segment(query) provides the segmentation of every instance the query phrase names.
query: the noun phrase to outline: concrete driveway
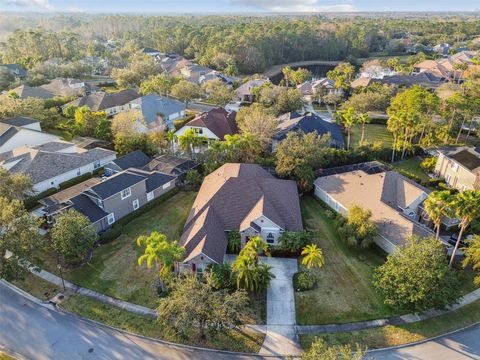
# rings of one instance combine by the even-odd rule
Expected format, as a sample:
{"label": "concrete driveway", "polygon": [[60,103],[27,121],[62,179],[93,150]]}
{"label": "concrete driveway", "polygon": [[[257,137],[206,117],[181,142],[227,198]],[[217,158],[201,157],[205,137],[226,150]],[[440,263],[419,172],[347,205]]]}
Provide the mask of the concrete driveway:
{"label": "concrete driveway", "polygon": [[301,350],[295,328],[296,321],[294,291],[292,281],[293,275],[298,271],[297,260],[284,258],[262,257],[261,261],[271,266],[275,277],[271,282],[270,286],[267,291],[267,330],[265,340],[259,353],[262,355],[297,355],[301,354]]}

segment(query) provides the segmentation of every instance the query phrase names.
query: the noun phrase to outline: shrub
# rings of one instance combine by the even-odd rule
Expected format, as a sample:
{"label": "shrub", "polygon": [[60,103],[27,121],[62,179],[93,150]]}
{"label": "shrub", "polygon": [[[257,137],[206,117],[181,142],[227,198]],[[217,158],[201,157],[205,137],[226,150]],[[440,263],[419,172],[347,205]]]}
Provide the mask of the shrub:
{"label": "shrub", "polygon": [[119,224],[115,224],[114,226],[106,231],[100,235],[99,239],[99,243],[104,244],[106,244],[111,242],[115,240],[122,234],[123,230],[123,225]]}
{"label": "shrub", "polygon": [[421,162],[420,167],[427,172],[432,173],[433,173],[436,165],[437,159],[436,157],[428,157]]}
{"label": "shrub", "polygon": [[230,264],[226,263],[220,264],[212,264],[208,266],[207,270],[211,275],[209,280],[214,288],[218,290],[223,289],[234,290],[236,281],[235,281]]}
{"label": "shrub", "polygon": [[336,216],[336,215],[332,210],[328,209],[325,212],[326,217],[330,219],[334,219]]}
{"label": "shrub", "polygon": [[195,118],[195,116],[193,113],[192,115],[188,115],[185,117],[181,119],[176,120],[173,122],[175,129],[175,130],[179,130],[181,128],[187,123]]}
{"label": "shrub", "polygon": [[239,232],[237,231],[230,231],[228,235],[227,252],[233,254],[238,254],[240,250],[241,246],[241,236]]}
{"label": "shrub", "polygon": [[305,291],[310,290],[314,288],[316,283],[316,279],[314,275],[312,273],[305,271],[300,271],[296,273],[295,273],[293,277],[293,284],[294,288],[298,291]]}
{"label": "shrub", "polygon": [[286,231],[280,236],[279,241],[279,248],[282,250],[286,250],[291,252],[296,253],[304,247],[311,242],[312,235],[310,232],[304,231],[300,232],[296,232]]}

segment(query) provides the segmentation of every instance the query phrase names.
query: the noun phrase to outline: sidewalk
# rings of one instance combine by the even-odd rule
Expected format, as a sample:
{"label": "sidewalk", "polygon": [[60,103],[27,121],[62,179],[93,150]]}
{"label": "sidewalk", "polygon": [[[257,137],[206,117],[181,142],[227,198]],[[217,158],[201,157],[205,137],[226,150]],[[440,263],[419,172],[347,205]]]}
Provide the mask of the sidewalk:
{"label": "sidewalk", "polygon": [[[75,293],[89,297],[96,300],[140,315],[152,317],[157,317],[157,313],[152,309],[117,299],[111,297],[86,288],[81,287],[64,280],[65,288]],[[44,270],[36,271],[32,266],[28,270],[33,274],[48,282],[54,284],[60,288],[63,288],[62,279],[59,277],[51,273]]]}

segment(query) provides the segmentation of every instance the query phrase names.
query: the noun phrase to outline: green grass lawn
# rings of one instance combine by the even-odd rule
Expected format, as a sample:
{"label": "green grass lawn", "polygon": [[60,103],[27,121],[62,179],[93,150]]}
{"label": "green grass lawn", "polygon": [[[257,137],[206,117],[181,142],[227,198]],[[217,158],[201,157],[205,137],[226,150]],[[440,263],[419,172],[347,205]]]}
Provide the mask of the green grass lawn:
{"label": "green grass lawn", "polygon": [[[393,142],[393,138],[391,134],[387,129],[386,125],[380,124],[365,124],[365,133],[364,140],[370,142],[382,141],[384,147],[391,147]],[[352,128],[351,139],[351,146],[355,147],[359,145],[361,137],[361,126],[357,125]]]}
{"label": "green grass lawn", "polygon": [[38,298],[38,299],[45,300],[51,299],[53,297],[59,292],[63,292],[63,288],[52,284],[28,272],[22,280],[15,280],[11,281],[12,284]]}
{"label": "green grass lawn", "polygon": [[251,331],[242,331],[234,329],[225,332],[221,332],[214,339],[208,338],[204,341],[194,337],[188,341],[176,337],[168,332],[163,331],[162,327],[154,319],[131,313],[127,311],[110,306],[80,295],[76,294],[68,296],[60,305],[63,309],[108,325],[115,327],[134,333],[150,337],[191,345],[231,351],[248,352],[258,352],[263,342],[264,334]]}
{"label": "green grass lawn", "polygon": [[390,165],[395,169],[399,169],[405,171],[414,175],[422,180],[428,181],[429,179],[428,175],[426,174],[420,166],[420,164],[422,161],[420,158],[415,156],[415,157],[409,159],[396,162],[392,164],[390,162],[389,166]]}
{"label": "green grass lawn", "polygon": [[309,348],[314,339],[318,337],[323,339],[330,344],[338,344],[359,343],[371,349],[400,345],[422,340],[464,327],[480,321],[480,300],[477,301],[453,312],[430,319],[410,324],[399,326],[385,326],[385,327],[345,333],[312,335],[300,335],[301,344],[305,349]]}
{"label": "green grass lawn", "polygon": [[325,210],[320,201],[312,197],[304,197],[301,202],[303,219],[307,230],[315,232],[315,241],[323,249],[325,257],[325,266],[318,271],[319,281],[316,290],[295,293],[297,319],[297,323],[302,325],[315,324],[338,323],[364,320],[391,316],[399,313],[384,305],[381,298],[375,292],[371,284],[371,279],[374,269],[385,261],[385,254],[378,249],[364,250],[350,248],[339,238],[334,221],[328,218]]}
{"label": "green grass lawn", "polygon": [[[184,225],[196,195],[196,192],[180,192],[171,198],[159,204],[144,214],[133,220],[123,228],[123,234],[112,242],[101,246],[95,249],[92,260],[81,268],[64,271],[64,277],[73,283],[105,294],[123,300],[152,308],[156,307],[157,300],[156,283],[158,269],[153,268],[147,269],[146,265],[139,266],[137,260],[143,250],[136,245],[137,237],[150,234],[154,230],[165,234],[169,240],[179,240]],[[45,261],[40,266],[58,274],[55,259],[51,257],[52,252],[47,249],[42,257]]]}

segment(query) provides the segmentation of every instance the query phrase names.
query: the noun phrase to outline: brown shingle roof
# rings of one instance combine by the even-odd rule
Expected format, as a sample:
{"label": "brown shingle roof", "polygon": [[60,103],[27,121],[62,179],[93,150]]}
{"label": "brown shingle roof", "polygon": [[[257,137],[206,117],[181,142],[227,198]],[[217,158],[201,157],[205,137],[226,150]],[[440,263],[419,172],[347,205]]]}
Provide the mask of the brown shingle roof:
{"label": "brown shingle roof", "polygon": [[180,243],[186,247],[186,259],[190,259],[202,248],[201,252],[217,262],[222,262],[227,242],[225,231],[230,230],[242,230],[247,228],[251,222],[263,215],[285,230],[298,231],[303,230],[298,194],[295,182],[277,179],[259,166],[254,164],[226,164],[206,177],[193,205],[182,236]]}
{"label": "brown shingle roof", "polygon": [[222,108],[216,108],[201,114],[186,124],[187,126],[203,127],[207,128],[215,134],[220,140],[224,140],[225,135],[232,135],[238,133],[238,128],[235,120],[236,116],[236,112],[229,112]]}

